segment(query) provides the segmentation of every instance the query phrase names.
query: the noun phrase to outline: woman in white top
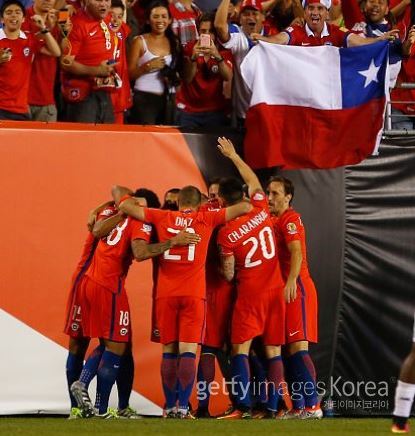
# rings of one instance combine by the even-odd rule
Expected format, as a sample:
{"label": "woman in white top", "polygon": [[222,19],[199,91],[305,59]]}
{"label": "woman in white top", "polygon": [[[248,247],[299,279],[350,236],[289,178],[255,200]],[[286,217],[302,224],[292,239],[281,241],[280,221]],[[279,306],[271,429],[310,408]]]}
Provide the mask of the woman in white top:
{"label": "woman in white top", "polygon": [[135,82],[134,87],[133,107],[131,109],[131,122],[135,124],[172,124],[175,116],[169,109],[174,107],[174,94],[176,86],[181,55],[180,50],[180,45],[171,28],[171,16],[165,2],[157,0],[150,5],[146,11],[146,28],[147,32],[134,39],[129,53],[128,66],[130,79]]}

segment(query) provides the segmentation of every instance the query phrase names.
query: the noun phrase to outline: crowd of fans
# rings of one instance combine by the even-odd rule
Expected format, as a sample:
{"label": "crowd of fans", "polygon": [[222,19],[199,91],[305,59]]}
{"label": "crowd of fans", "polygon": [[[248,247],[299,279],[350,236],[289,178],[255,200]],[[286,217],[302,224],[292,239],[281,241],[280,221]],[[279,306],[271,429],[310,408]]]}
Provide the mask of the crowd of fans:
{"label": "crowd of fans", "polygon": [[[241,76],[240,65],[251,48],[260,40],[281,44],[350,46],[368,44],[384,38],[390,40],[390,60],[393,82],[415,82],[415,64],[411,52],[415,31],[412,27],[411,4],[409,0],[354,0],[305,0],[303,5],[297,0],[221,0],[200,0],[197,5],[190,0],[106,0],[36,0],[31,5],[29,0],[0,0],[0,119],[104,123],[157,124],[177,125],[188,127],[243,125],[251,94]],[[392,128],[413,129],[412,113],[415,109],[415,90],[394,89],[392,93],[393,109]]]}

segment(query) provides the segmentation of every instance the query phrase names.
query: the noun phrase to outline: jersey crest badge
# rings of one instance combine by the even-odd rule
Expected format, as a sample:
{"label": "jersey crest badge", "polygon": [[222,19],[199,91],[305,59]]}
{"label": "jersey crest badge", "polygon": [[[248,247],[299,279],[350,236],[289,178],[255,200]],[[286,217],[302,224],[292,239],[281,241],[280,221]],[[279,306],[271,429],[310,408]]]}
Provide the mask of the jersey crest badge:
{"label": "jersey crest badge", "polygon": [[286,227],[287,227],[287,229],[288,233],[292,235],[292,234],[296,234],[297,232],[297,227],[295,223],[288,223]]}
{"label": "jersey crest badge", "polygon": [[142,227],[142,230],[146,233],[150,235],[152,230],[152,226],[148,224],[144,223]]}
{"label": "jersey crest badge", "polygon": [[260,201],[264,200],[265,197],[263,193],[258,192],[254,194],[253,199],[256,201]]}

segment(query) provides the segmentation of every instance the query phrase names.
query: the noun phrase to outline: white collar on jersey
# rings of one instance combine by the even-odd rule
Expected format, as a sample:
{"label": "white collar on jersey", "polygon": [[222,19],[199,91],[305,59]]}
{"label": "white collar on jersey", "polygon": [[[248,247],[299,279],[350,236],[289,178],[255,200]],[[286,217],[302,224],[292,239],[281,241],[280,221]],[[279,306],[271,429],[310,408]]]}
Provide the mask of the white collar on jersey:
{"label": "white collar on jersey", "polygon": [[[330,35],[328,29],[326,22],[324,22],[323,28],[320,38],[325,37]],[[306,33],[308,37],[312,36],[316,36],[315,35],[312,30],[311,30],[307,24],[305,24],[305,27]]]}
{"label": "white collar on jersey", "polygon": [[[7,35],[5,34],[4,29],[0,29],[0,40],[4,39],[8,39]],[[27,39],[27,35],[22,31],[20,31],[19,36],[19,38],[23,39]]]}

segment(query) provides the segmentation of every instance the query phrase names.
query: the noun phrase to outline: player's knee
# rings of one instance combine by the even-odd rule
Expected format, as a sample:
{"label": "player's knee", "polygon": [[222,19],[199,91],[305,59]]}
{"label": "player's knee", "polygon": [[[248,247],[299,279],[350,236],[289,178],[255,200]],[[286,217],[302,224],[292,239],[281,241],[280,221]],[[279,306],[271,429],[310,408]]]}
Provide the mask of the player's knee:
{"label": "player's knee", "polygon": [[163,344],[162,349],[163,353],[172,353],[177,354],[178,352],[178,344],[177,342],[173,342],[168,344]]}
{"label": "player's knee", "polygon": [[244,354],[248,355],[249,353],[250,345],[250,341],[242,344],[233,344],[232,347],[232,354],[235,355],[240,354]]}
{"label": "player's knee", "polygon": [[298,341],[293,343],[287,344],[286,348],[288,352],[289,356],[290,355],[294,354],[300,351],[308,351],[308,341]]}
{"label": "player's knee", "polygon": [[188,352],[196,354],[198,345],[197,343],[192,343],[180,342],[179,345],[179,352],[180,354]]}
{"label": "player's knee", "polygon": [[265,346],[266,357],[269,359],[271,359],[273,358],[281,355],[281,347],[279,346],[272,346],[266,345],[268,346]]}

